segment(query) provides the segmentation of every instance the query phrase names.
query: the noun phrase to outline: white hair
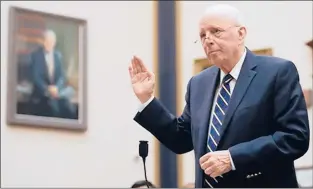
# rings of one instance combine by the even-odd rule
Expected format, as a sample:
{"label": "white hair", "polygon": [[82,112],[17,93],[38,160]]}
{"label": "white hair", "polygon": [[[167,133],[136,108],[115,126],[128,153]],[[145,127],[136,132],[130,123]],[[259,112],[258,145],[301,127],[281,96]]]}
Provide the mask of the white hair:
{"label": "white hair", "polygon": [[43,35],[45,39],[50,38],[54,39],[55,41],[56,39],[56,35],[54,31],[49,29],[50,30],[46,30]]}
{"label": "white hair", "polygon": [[208,7],[205,11],[205,15],[221,16],[225,18],[228,18],[235,22],[235,24],[240,26],[244,26],[244,21],[242,13],[236,8],[227,4],[216,4]]}

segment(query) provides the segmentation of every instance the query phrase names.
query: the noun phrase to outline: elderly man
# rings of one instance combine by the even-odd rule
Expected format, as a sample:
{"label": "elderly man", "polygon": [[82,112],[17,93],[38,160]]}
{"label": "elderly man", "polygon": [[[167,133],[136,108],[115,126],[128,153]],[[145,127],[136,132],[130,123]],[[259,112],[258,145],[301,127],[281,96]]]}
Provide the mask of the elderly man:
{"label": "elderly man", "polygon": [[245,47],[246,30],[240,12],[233,7],[226,5],[215,5],[208,8],[199,23],[199,35],[204,50],[208,58],[214,65],[198,74],[190,79],[187,88],[185,108],[181,116],[177,118],[170,113],[153,94],[155,81],[154,74],[147,70],[142,61],[137,57],[133,58],[129,70],[134,92],[142,104],[134,119],[137,122],[156,137],[166,146],[174,152],[180,154],[194,150],[196,160],[195,165],[196,178],[195,187],[258,187],[262,188],[273,187],[298,187],[294,166],[294,160],[304,155],[308,149],[309,143],[309,128],[307,111],[304,98],[299,81],[298,73],[294,64],[290,61],[275,57],[257,56]]}
{"label": "elderly man", "polygon": [[56,41],[56,37],[55,33],[51,30],[46,30],[44,33],[44,39],[43,46],[38,49],[31,54],[32,67],[33,81],[34,86],[33,95],[33,101],[37,104],[35,113],[36,115],[52,117],[69,118],[75,119],[75,110],[73,106],[69,101],[69,96],[73,93],[73,89],[67,87],[67,83],[66,78],[64,71],[61,54],[55,48]]}

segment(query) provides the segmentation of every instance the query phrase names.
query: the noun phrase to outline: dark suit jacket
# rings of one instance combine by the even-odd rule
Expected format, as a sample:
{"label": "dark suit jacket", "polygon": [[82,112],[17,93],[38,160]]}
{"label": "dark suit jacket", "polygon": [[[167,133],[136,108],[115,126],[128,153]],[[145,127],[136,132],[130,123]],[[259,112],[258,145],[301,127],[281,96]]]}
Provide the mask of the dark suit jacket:
{"label": "dark suit jacket", "polygon": [[49,78],[49,76],[47,64],[45,58],[45,53],[43,48],[39,48],[39,49],[35,51],[31,54],[32,68],[32,79],[34,86],[33,94],[35,97],[44,98],[49,98],[49,94],[47,91],[47,87],[50,85],[55,85],[57,86],[59,90],[64,87],[65,83],[65,78],[64,71],[62,65],[61,55],[58,51],[54,51],[54,77],[52,81]]}
{"label": "dark suit jacket", "polygon": [[[294,160],[305,154],[309,146],[309,127],[307,111],[296,67],[292,62],[280,58],[263,56],[257,56],[247,49],[247,54],[233,92],[227,113],[223,124],[223,128],[217,150],[225,150],[229,149],[236,169],[223,175],[223,179],[219,182],[218,187],[258,187],[262,188],[269,187],[298,187],[294,165]],[[157,138],[162,143],[175,153],[180,154],[194,150],[195,156],[196,187],[203,187],[203,179],[204,173],[199,164],[199,160],[206,152],[206,144],[208,132],[208,123],[217,83],[219,79],[219,68],[212,66],[190,79],[185,97],[186,103],[183,114],[178,118],[174,116],[155,98],[141,113],[137,113],[134,119]]]}

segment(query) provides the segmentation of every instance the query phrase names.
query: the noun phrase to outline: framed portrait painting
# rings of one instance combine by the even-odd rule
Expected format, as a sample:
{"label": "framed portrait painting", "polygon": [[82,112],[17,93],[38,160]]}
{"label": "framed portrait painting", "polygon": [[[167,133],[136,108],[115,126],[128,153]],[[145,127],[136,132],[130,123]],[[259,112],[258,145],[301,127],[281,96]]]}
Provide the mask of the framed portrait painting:
{"label": "framed portrait painting", "polygon": [[85,20],[47,13],[16,7],[11,7],[9,18],[9,49],[7,103],[7,119],[8,125],[30,126],[77,130],[87,130],[87,96],[86,84],[87,72],[86,68],[87,62],[86,40],[87,24]]}

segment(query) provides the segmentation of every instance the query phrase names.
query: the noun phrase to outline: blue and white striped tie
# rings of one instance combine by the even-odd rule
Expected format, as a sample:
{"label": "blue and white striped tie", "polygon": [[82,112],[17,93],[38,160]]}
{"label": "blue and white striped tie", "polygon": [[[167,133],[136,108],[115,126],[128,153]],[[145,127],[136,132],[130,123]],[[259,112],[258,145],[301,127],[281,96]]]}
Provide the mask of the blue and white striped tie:
{"label": "blue and white striped tie", "polygon": [[[209,152],[211,152],[215,151],[220,140],[220,133],[222,128],[222,124],[226,113],[228,108],[228,106],[231,95],[229,82],[233,79],[231,75],[227,74],[223,79],[222,84],[222,86],[219,93],[218,94],[212,118],[209,129],[210,128],[208,136],[207,145]],[[206,177],[205,182],[209,187],[213,188],[214,184],[218,182],[216,179],[212,179],[211,177],[207,176]]]}

